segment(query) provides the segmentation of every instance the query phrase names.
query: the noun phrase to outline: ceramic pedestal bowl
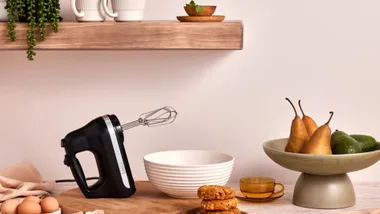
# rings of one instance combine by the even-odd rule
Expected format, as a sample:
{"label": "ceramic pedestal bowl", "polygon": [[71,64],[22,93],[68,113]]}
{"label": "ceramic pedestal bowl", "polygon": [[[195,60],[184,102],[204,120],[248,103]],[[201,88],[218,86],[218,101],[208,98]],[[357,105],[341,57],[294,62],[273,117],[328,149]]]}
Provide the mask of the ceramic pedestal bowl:
{"label": "ceramic pedestal bowl", "polygon": [[350,179],[347,173],[364,169],[376,163],[380,158],[380,143],[377,150],[370,152],[353,154],[335,155],[319,155],[292,153],[284,151],[289,138],[282,138],[269,141],[263,144],[263,148],[268,157],[281,166],[290,170],[302,172],[296,183],[293,195],[293,204],[301,207],[321,209],[334,209],[350,207],[354,205],[356,201],[354,188]]}

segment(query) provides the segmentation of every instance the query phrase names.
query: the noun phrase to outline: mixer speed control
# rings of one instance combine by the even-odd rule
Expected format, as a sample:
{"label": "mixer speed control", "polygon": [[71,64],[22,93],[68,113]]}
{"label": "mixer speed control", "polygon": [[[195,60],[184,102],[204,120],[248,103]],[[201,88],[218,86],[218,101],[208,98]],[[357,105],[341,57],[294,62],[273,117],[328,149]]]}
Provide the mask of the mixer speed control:
{"label": "mixer speed control", "polygon": [[62,148],[67,146],[66,145],[65,139],[62,139],[61,142],[61,146]]}
{"label": "mixer speed control", "polygon": [[65,155],[64,162],[64,163],[66,166],[70,166],[71,164],[71,163],[67,155]]}

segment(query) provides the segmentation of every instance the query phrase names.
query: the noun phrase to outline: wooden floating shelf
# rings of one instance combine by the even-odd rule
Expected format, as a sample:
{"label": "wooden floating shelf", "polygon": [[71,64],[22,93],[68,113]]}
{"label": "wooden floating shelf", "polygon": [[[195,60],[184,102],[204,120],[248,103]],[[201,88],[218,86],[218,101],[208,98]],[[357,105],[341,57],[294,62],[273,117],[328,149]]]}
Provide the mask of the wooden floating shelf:
{"label": "wooden floating shelf", "polygon": [[[209,22],[195,22],[159,21],[123,22],[105,21],[107,22],[63,22],[59,24],[59,33],[52,33],[49,26],[45,41],[38,41],[35,49],[38,50],[156,50],[179,50],[183,49],[196,50],[239,50],[243,49],[243,23],[239,21]],[[0,23],[0,50],[27,50],[26,34],[28,27],[26,23],[17,23],[16,32],[16,41],[11,43],[7,34],[7,23]]]}

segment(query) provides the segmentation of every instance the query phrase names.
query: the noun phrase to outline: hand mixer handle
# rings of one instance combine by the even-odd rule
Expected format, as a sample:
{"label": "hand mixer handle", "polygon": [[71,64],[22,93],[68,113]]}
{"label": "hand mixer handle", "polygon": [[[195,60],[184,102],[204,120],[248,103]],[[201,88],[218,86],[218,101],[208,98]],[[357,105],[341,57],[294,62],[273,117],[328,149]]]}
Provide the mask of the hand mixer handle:
{"label": "hand mixer handle", "polygon": [[80,163],[78,159],[74,156],[72,159],[73,162],[72,163],[71,169],[74,176],[76,180],[78,185],[82,190],[89,191],[89,190],[84,173]]}
{"label": "hand mixer handle", "polygon": [[[69,166],[76,181],[80,189],[84,192],[90,192],[92,189],[97,187],[99,183],[103,181],[102,174],[103,169],[100,164],[97,152],[93,150],[90,144],[91,139],[95,137],[87,133],[89,129],[88,127],[96,126],[97,123],[91,122],[83,127],[75,131],[68,134],[61,142],[61,146],[65,148],[66,152],[65,159],[64,161],[65,165]],[[99,180],[94,184],[90,187],[88,186],[85,175],[79,160],[76,156],[79,153],[83,152],[88,151],[92,152],[95,157],[98,168],[99,174]]]}
{"label": "hand mixer handle", "polygon": [[65,165],[69,166],[78,185],[81,190],[86,192],[90,191],[90,190],[87,184],[84,172],[80,163],[80,162],[76,156],[76,154],[77,154],[84,151],[90,150],[90,148],[88,144],[83,142],[87,141],[83,138],[79,138],[73,137],[71,142],[67,145],[65,144],[65,140],[66,139],[62,140],[62,146],[65,147],[69,147],[69,148],[64,160]]}

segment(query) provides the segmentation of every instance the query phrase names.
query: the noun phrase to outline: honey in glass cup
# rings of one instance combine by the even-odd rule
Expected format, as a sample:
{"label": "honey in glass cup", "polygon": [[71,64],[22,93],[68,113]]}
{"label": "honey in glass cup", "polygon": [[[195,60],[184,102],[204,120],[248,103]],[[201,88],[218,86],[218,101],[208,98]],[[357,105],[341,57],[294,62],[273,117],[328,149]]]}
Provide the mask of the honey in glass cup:
{"label": "honey in glass cup", "polygon": [[[248,198],[254,198],[258,199],[269,198],[274,197],[280,195],[284,192],[284,188],[283,184],[279,183],[276,183],[274,179],[273,178],[265,177],[245,177],[240,179],[240,190],[245,197]],[[280,190],[276,191],[276,186],[280,187]]]}

